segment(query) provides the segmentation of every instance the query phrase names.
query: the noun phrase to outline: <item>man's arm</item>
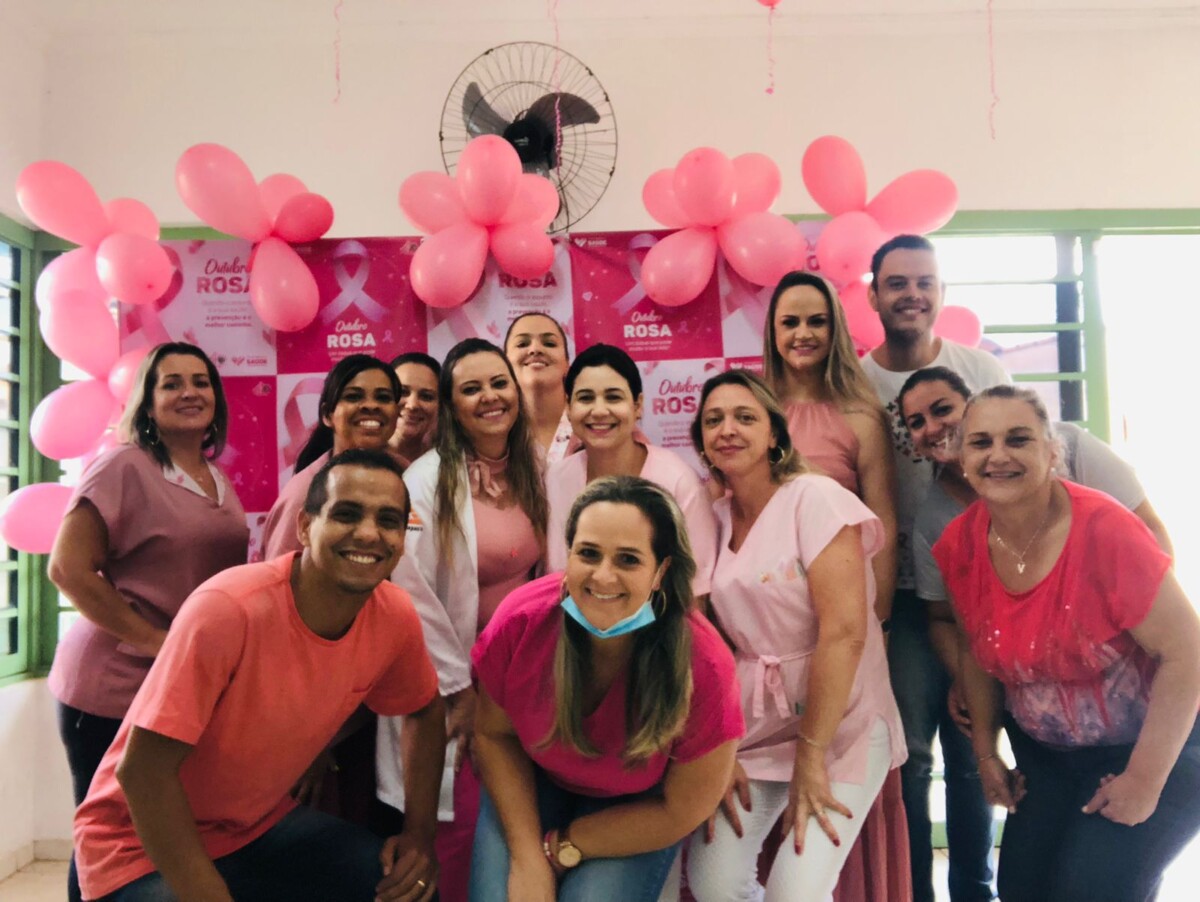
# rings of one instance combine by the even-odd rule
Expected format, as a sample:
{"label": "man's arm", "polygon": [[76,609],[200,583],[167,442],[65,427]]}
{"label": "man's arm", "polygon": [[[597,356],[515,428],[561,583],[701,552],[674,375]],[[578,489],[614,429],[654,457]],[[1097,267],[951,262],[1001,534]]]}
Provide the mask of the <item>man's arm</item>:
{"label": "man's arm", "polygon": [[179,769],[192,750],[192,746],[155,732],[133,726],[124,754],[115,774],[126,796],[134,826],[152,863],[181,902],[234,902],[230,892],[203,847],[191,808],[179,777]]}

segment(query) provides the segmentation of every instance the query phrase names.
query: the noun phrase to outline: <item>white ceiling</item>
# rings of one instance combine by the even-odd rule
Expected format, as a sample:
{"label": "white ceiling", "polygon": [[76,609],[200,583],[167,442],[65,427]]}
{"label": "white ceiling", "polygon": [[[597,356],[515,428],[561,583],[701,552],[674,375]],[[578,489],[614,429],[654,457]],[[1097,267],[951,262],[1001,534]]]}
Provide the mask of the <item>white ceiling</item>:
{"label": "white ceiling", "polygon": [[[338,16],[346,28],[413,25],[453,27],[459,21],[548,23],[550,9],[556,5],[560,23],[683,19],[714,21],[763,18],[768,12],[753,0],[441,0],[186,0],[0,0],[6,19],[14,14],[51,37],[97,33],[150,34],[183,31],[241,31],[330,29]],[[931,19],[985,14],[988,0],[781,0],[777,9],[781,25],[791,20],[917,17]],[[1200,9],[1196,0],[993,0],[997,17],[1135,13],[1140,16],[1196,14]]]}

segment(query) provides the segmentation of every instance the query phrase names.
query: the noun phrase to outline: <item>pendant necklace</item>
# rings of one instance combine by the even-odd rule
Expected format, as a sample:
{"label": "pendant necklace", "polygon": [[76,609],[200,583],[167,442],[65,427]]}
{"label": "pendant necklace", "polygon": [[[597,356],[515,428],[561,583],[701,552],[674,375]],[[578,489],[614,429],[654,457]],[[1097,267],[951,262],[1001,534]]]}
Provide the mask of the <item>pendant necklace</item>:
{"label": "pendant necklace", "polygon": [[996,529],[994,523],[990,524],[990,533],[996,540],[999,546],[1015,558],[1018,574],[1023,574],[1026,569],[1025,557],[1050,520],[1053,507],[1053,498],[1040,525],[1022,551],[1018,552],[1004,541]]}

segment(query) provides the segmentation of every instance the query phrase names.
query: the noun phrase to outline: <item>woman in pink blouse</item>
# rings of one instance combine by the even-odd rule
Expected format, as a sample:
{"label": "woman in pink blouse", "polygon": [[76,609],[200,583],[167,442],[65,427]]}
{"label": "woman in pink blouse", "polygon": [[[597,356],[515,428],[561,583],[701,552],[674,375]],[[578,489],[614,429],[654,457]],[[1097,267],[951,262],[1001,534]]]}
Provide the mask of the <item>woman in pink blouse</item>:
{"label": "woman in pink blouse", "polygon": [[773,863],[766,884],[766,900],[822,899],[834,889],[844,861],[889,771],[905,759],[904,736],[890,686],[881,628],[873,614],[874,582],[869,563],[884,541],[879,519],[860,500],[826,476],[813,474],[792,446],[785,418],[769,388],[755,374],[735,369],[706,381],[692,430],[693,442],[728,493],[715,506],[719,527],[718,555],[712,581],[711,608],[735,648],[747,727],[726,799],[704,842],[691,843],[688,884],[699,902],[713,902],[758,897],[756,862],[765,839],[782,814],[786,839]]}
{"label": "woman in pink blouse", "polygon": [[[963,474],[980,498],[950,524],[933,548],[970,653],[962,656],[962,676],[985,797],[1009,810],[1001,847],[998,886],[1003,902],[1052,899],[1056,902],[1140,902],[1153,898],[1165,866],[1200,830],[1200,620],[1174,578],[1170,559],[1141,520],[1105,494],[1059,479],[1054,472],[1058,451],[1044,406],[1033,391],[1002,385],[979,393],[969,401],[961,428]],[[1000,758],[997,741],[1002,722],[1008,734],[1020,773]]]}
{"label": "woman in pink blouse", "polygon": [[[541,462],[512,365],[498,347],[482,339],[467,339],[450,350],[443,364],[439,382],[440,407],[435,448],[417,460],[404,474],[412,508],[404,555],[392,578],[410,593],[422,619],[427,646],[438,673],[441,692],[448,700],[448,735],[454,746],[444,780],[438,853],[441,869],[439,895],[446,902],[465,900],[470,851],[478,804],[478,783],[468,755],[473,728],[474,696],[470,678],[469,650],[505,595],[529,580],[544,556],[547,511]],[[399,752],[401,720],[381,719],[377,763],[380,800],[403,811],[404,791]]]}
{"label": "woman in pink blouse", "polygon": [[[82,615],[59,642],[48,686],[59,702],[59,727],[70,767],[76,804],[81,804],[95,771],[152,663],[181,604],[197,586],[223,569],[245,563],[249,536],[244,511],[229,480],[214,462],[226,444],[228,413],[217,369],[201,349],[184,342],[156,346],[142,362],[117,433],[124,444],[94,460],[77,486],[49,559],[49,577]],[[69,879],[70,899],[80,898],[73,865]]]}

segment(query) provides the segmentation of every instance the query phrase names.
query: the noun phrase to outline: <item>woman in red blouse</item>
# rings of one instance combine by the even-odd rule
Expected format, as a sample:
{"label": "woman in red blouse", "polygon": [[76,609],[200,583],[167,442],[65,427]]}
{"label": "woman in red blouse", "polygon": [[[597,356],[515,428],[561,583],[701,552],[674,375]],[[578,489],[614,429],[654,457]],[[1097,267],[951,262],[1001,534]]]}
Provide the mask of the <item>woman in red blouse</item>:
{"label": "woman in red blouse", "polygon": [[[1164,868],[1200,829],[1200,731],[1195,726],[1200,697],[1200,621],[1175,579],[1170,560],[1141,521],[1106,495],[1054,477],[1057,448],[1044,406],[1032,391],[1001,385],[974,396],[963,420],[962,471],[980,499],[952,523],[934,547],[969,653],[963,655],[963,677],[972,723],[972,738],[986,797],[1009,810],[1000,857],[999,890],[1003,902],[1052,899],[1056,902],[1139,902],[1153,897]],[[1004,723],[1020,770],[1010,770],[996,750],[1000,724]]]}

